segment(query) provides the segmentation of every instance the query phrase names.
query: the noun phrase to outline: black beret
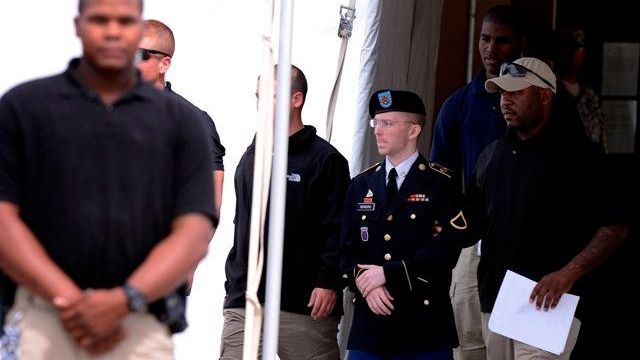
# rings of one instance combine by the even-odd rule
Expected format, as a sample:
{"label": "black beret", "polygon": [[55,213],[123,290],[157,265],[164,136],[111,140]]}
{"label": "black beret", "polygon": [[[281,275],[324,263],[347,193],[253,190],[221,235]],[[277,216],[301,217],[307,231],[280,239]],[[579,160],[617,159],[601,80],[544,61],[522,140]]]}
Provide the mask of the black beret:
{"label": "black beret", "polygon": [[372,94],[369,103],[369,113],[372,118],[375,117],[375,114],[394,111],[419,114],[426,117],[426,113],[424,105],[421,99],[417,94],[411,92],[386,89],[384,90],[379,90]]}

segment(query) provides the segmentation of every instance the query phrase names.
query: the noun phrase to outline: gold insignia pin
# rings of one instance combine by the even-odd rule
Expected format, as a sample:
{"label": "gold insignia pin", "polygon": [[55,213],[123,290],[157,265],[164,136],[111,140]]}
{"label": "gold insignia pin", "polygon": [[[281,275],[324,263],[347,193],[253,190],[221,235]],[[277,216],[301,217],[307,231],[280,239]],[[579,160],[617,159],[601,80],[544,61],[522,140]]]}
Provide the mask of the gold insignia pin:
{"label": "gold insignia pin", "polygon": [[433,170],[449,178],[453,177],[451,175],[452,171],[449,169],[445,167],[434,162],[429,162],[429,167]]}
{"label": "gold insignia pin", "polygon": [[426,165],[425,165],[421,163],[422,164],[419,164],[418,168],[420,168],[418,169],[422,171],[426,170]]}
{"label": "gold insignia pin", "polygon": [[467,227],[467,222],[462,211],[460,211],[455,217],[450,220],[450,223],[453,228],[460,230],[465,230]]}

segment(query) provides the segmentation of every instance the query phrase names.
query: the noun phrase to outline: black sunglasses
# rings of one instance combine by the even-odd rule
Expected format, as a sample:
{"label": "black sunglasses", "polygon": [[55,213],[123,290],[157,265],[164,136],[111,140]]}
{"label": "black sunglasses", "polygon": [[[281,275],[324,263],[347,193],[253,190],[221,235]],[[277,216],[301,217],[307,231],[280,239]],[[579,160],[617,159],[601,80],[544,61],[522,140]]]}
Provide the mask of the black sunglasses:
{"label": "black sunglasses", "polygon": [[500,70],[500,76],[508,74],[514,77],[525,77],[527,73],[531,73],[540,79],[544,83],[550,87],[555,91],[555,86],[535,72],[523,66],[516,63],[502,63]]}
{"label": "black sunglasses", "polygon": [[168,57],[172,57],[170,55],[164,52],[152,49],[138,48],[138,52],[140,53],[142,61],[146,61],[150,59],[152,54],[153,55],[160,55]]}

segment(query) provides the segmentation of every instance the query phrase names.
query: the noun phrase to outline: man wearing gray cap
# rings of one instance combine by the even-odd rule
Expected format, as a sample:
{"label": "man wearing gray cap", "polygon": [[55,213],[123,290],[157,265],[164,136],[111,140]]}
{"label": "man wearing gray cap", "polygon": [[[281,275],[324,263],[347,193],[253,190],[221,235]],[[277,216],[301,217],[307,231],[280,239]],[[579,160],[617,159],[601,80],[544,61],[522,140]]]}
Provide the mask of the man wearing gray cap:
{"label": "man wearing gray cap", "polygon": [[487,80],[485,86],[488,92],[501,92],[500,106],[508,127],[506,135],[491,144],[481,153],[471,177],[468,192],[472,218],[480,225],[474,229],[483,240],[482,255],[478,269],[479,291],[483,322],[483,334],[489,359],[568,359],[577,340],[582,312],[579,305],[564,350],[559,356],[490,331],[487,324],[507,269],[538,282],[528,297],[531,304],[539,310],[553,311],[562,295],[567,292],[584,296],[586,274],[611,254],[628,233],[626,216],[603,175],[600,153],[583,134],[573,131],[563,123],[564,119],[551,116],[552,97],[556,90],[556,77],[546,64],[535,58],[520,58],[512,63],[503,65],[499,77]]}
{"label": "man wearing gray cap", "polygon": [[350,185],[344,210],[341,231],[341,269],[353,293],[354,313],[348,344],[349,360],[452,360],[452,349],[458,345],[452,307],[448,294],[452,269],[458,258],[461,246],[470,246],[473,242],[462,208],[460,191],[450,170],[433,162],[429,162],[417,151],[417,142],[425,122],[425,108],[419,96],[408,91],[380,90],[371,95],[369,110],[379,153],[385,157],[384,162],[373,166],[354,178]]}

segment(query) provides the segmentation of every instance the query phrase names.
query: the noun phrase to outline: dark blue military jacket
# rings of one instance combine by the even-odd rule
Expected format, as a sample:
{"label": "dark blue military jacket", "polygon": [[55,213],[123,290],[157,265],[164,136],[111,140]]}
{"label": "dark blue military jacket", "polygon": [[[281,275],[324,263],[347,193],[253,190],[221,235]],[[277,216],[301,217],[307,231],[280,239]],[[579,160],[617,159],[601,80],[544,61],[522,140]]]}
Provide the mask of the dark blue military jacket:
{"label": "dark blue military jacket", "polygon": [[[349,286],[356,294],[354,298],[354,316],[348,343],[348,349],[388,354],[418,352],[457,347],[458,342],[449,294],[451,269],[455,266],[461,247],[473,244],[462,209],[461,194],[451,171],[433,162],[427,162],[421,154],[412,166],[392,204],[388,204],[385,193],[386,172],[383,164],[374,166],[352,179],[345,204],[341,234],[341,269],[348,280]],[[355,278],[361,273],[358,264],[371,264],[383,266],[387,289],[393,298],[394,309],[391,316],[381,316],[373,313],[356,287]]]}

